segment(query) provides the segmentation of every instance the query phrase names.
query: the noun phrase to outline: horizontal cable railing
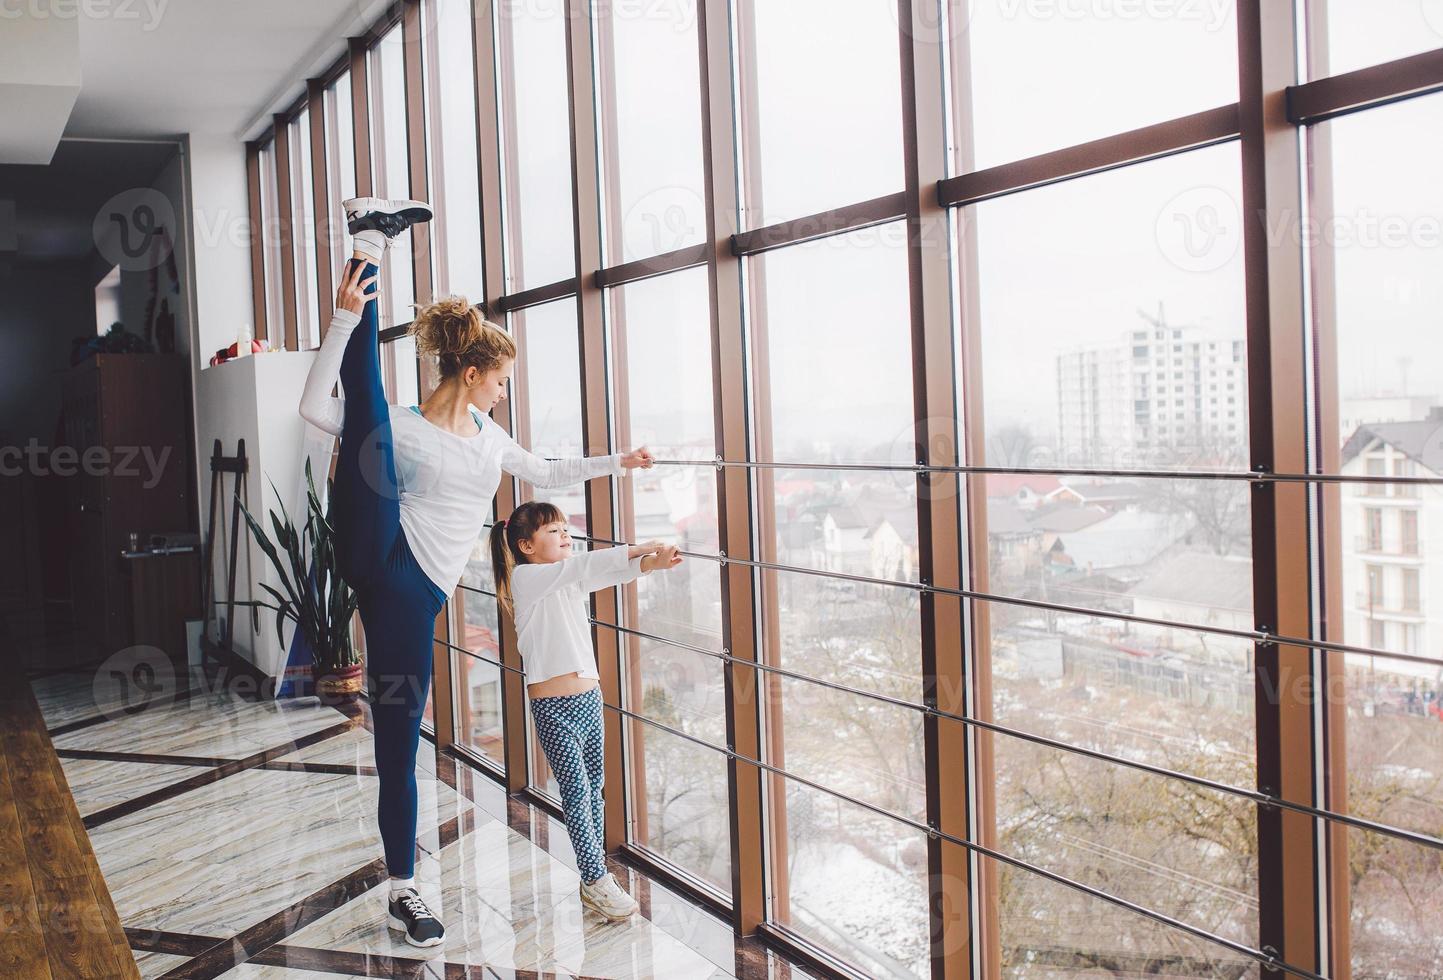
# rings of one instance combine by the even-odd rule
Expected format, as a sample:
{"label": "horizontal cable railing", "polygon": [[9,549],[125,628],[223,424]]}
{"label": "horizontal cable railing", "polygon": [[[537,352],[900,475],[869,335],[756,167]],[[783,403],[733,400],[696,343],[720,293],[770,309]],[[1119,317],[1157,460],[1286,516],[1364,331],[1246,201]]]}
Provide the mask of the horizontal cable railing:
{"label": "horizontal cable railing", "polygon": [[605,709],[716,752],[733,760],[776,775],[909,827],[932,838],[953,844],[973,853],[1017,868],[1216,945],[1257,962],[1265,968],[1312,980],[1324,980],[1320,974],[1285,963],[1275,956],[1119,897],[978,843],[960,838],[932,826],[848,795],[725,747],[719,746],[650,718],[611,704],[605,704]]}

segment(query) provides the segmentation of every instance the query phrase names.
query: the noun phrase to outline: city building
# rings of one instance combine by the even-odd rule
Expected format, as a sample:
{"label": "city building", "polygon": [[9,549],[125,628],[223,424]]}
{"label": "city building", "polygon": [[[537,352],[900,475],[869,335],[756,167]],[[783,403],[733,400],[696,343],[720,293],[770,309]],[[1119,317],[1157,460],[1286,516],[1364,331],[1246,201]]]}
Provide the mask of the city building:
{"label": "city building", "polygon": [[1242,338],[1193,327],[1168,325],[1160,311],[1156,318],[1144,316],[1147,327],[1120,333],[1116,344],[1062,352],[1056,361],[1060,461],[1145,460],[1177,455],[1216,453],[1245,441],[1247,429],[1246,358]]}

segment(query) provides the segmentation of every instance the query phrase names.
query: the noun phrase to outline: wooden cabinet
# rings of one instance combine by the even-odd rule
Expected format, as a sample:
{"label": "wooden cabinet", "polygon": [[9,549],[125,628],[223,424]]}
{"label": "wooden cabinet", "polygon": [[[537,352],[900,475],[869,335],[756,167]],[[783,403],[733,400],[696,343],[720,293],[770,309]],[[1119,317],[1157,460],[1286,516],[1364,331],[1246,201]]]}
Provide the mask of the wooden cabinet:
{"label": "wooden cabinet", "polygon": [[[96,643],[101,659],[131,644],[130,591],[120,557],[133,531],[144,544],[153,533],[194,531],[189,398],[186,360],[183,356],[162,354],[100,354],[72,368],[63,379],[63,418],[65,443],[75,451],[74,475],[63,481],[68,488],[71,597],[75,622]],[[56,475],[63,476],[60,460],[54,460]]]}

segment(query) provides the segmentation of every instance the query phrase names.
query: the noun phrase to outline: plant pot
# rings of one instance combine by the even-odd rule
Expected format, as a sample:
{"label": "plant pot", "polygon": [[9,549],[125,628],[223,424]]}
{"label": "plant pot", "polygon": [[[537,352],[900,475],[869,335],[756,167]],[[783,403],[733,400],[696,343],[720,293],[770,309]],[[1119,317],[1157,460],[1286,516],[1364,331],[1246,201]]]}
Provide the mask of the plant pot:
{"label": "plant pot", "polygon": [[323,705],[339,705],[356,701],[360,696],[362,688],[363,665],[358,663],[336,669],[317,673],[315,677],[315,691]]}

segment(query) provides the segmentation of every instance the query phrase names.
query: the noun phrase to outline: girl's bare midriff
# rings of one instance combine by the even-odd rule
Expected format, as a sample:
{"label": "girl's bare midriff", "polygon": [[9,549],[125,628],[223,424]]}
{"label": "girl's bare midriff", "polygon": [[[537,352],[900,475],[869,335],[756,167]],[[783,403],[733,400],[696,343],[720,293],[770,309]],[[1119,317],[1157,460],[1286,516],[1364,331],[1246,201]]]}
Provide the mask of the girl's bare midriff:
{"label": "girl's bare midriff", "polygon": [[533,699],[581,694],[598,686],[599,682],[596,678],[584,677],[574,672],[554,677],[538,683],[532,684],[527,687],[528,696]]}

